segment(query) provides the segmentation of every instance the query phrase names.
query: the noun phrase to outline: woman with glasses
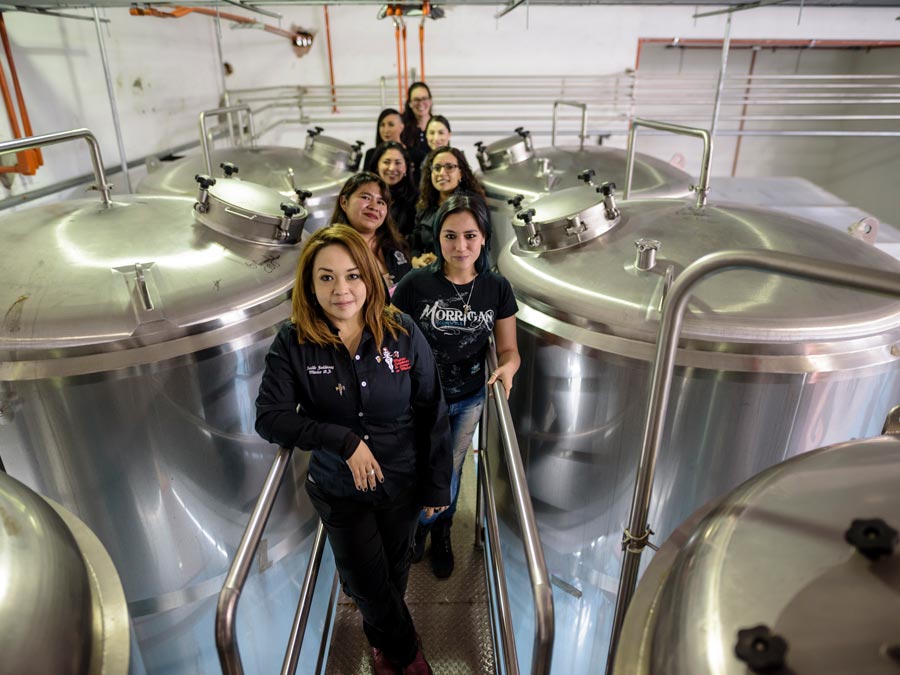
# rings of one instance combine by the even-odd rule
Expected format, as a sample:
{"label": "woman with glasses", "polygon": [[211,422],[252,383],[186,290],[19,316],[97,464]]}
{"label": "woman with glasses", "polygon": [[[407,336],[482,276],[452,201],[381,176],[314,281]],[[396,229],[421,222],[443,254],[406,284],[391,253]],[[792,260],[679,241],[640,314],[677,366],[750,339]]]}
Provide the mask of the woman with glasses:
{"label": "woman with glasses", "polygon": [[420,267],[432,263],[436,259],[435,242],[433,233],[435,220],[438,209],[449,197],[457,193],[474,195],[483,200],[485,196],[484,189],[474,175],[462,151],[448,146],[435,148],[427,157],[423,165],[423,174],[420,185],[420,197],[417,205],[416,222],[409,241],[413,257],[413,267]]}
{"label": "woman with glasses", "polygon": [[362,166],[364,170],[368,171],[377,172],[374,162],[372,158],[377,147],[384,142],[392,141],[402,143],[402,135],[404,128],[404,124],[401,115],[396,109],[390,108],[385,108],[379,115],[376,126],[376,140],[372,147],[367,150],[365,154]]}
{"label": "woman with glasses", "polygon": [[[450,507],[436,517],[422,514],[414,541],[413,563],[423,558],[427,535],[431,533],[432,572],[440,579],[450,576],[455,566],[450,533],[457,500],[463,463],[485,400],[485,383],[501,382],[508,396],[520,362],[516,338],[516,302],[509,281],[490,270],[488,254],[491,226],[485,201],[478,196],[457,194],[450,197],[438,209],[434,222],[434,237],[438,242],[436,260],[425,268],[414,270],[400,282],[392,298],[394,305],[413,318],[433,349],[449,411],[453,465]],[[499,366],[486,378],[485,361],[489,338],[494,335]]]}
{"label": "woman with glasses", "polygon": [[339,224],[314,232],[302,251],[293,290],[291,322],[282,326],[268,353],[256,403],[256,430],[265,440],[286,447],[297,447],[310,453],[305,488],[326,529],[344,591],[356,602],[371,649],[376,675],[431,675],[432,671],[422,654],[413,621],[404,599],[410,564],[410,549],[418,517],[439,512],[450,502],[451,461],[447,412],[432,351],[411,319],[387,304],[379,270],[366,242],[353,228]]}
{"label": "woman with glasses", "polygon": [[372,159],[374,167],[373,171],[386,183],[390,190],[392,200],[390,211],[393,220],[400,234],[405,237],[411,233],[415,223],[415,214],[418,191],[411,174],[411,160],[408,153],[402,144],[394,141],[389,141],[379,145],[374,151]]}
{"label": "woman with glasses", "polygon": [[349,225],[361,235],[373,253],[380,272],[390,294],[401,278],[412,269],[407,254],[407,244],[397,230],[390,212],[391,206],[391,193],[385,182],[376,174],[369,172],[360,172],[349,178],[341,189],[330,223]]}
{"label": "woman with glasses", "polygon": [[419,169],[429,150],[425,132],[427,124],[432,116],[432,95],[428,86],[423,82],[413,82],[409,87],[403,115],[404,130],[401,140],[408,150],[416,169],[414,177],[417,182],[420,178]]}

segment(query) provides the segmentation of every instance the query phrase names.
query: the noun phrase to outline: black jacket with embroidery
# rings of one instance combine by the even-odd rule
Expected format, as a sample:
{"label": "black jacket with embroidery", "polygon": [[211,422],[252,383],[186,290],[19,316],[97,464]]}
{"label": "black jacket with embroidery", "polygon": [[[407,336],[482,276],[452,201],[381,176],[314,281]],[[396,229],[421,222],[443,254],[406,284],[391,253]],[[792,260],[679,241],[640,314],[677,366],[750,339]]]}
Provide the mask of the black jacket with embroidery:
{"label": "black jacket with embroidery", "polygon": [[423,507],[449,504],[452,461],[447,411],[432,351],[422,334],[407,314],[400,317],[409,334],[398,333],[396,340],[386,331],[382,352],[378,351],[371,333],[365,328],[354,356],[343,347],[298,344],[295,326],[289,323],[281,328],[268,353],[257,400],[256,430],[264,439],[284,447],[298,447],[312,452],[308,470],[312,480],[330,495],[367,500],[374,495],[356,490],[351,472],[345,461],[354,451],[361,439],[367,444],[382,469],[386,481],[375,488],[391,496],[417,482]]}

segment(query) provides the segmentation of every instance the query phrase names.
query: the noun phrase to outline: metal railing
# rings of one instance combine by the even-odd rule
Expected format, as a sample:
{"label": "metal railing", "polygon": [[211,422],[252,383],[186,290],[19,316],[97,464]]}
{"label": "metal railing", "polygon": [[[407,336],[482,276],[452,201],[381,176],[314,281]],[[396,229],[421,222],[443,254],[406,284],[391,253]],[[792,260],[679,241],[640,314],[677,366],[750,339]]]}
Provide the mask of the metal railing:
{"label": "metal railing", "polygon": [[694,286],[714,274],[731,269],[754,269],[880,294],[900,296],[900,274],[791,254],[768,251],[744,251],[734,250],[708,254],[689,265],[678,277],[665,298],[657,336],[657,349],[652,375],[640,455],[628,526],[622,537],[623,557],[606,670],[608,675],[612,672],[617,647],[627,610],[635,591],[642,552],[649,542],[652,531],[647,520],[649,512],[656,461],[661,440],[675,365],[675,358],[683,316]]}
{"label": "metal railing", "polygon": [[[279,489],[294,449],[279,448],[235,555],[218,598],[215,626],[215,639],[223,675],[243,675],[244,671],[237,642],[236,621],[239,600]],[[310,560],[301,590],[299,601],[280,675],[293,675],[297,666],[325,544],[325,534],[323,526],[319,521],[316,531]]]}
{"label": "metal railing", "polygon": [[[497,594],[496,600],[499,616],[491,623],[498,626],[506,675],[519,675],[519,670],[512,617],[509,606],[494,492],[490,479],[491,458],[486,443],[491,407],[496,412],[501,451],[509,474],[511,495],[521,531],[535,611],[535,630],[530,675],[546,675],[550,673],[554,635],[554,610],[552,590],[522,462],[521,455],[503,385],[499,380],[492,385],[482,414],[478,468],[479,484],[479,509],[482,504],[490,546],[491,574]],[[487,373],[497,369],[497,357],[491,344],[487,357]],[[482,523],[479,517],[476,537],[483,540]]]}

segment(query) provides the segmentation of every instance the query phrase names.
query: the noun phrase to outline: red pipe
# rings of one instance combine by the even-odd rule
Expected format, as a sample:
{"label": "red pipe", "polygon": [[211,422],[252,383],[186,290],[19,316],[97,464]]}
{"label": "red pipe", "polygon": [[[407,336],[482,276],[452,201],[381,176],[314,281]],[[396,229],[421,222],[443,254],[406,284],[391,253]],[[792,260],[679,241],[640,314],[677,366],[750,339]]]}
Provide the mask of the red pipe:
{"label": "red pipe", "polygon": [[407,29],[404,22],[402,25],[403,53],[403,67],[404,85],[404,89],[408,89],[409,75],[407,55]]}
{"label": "red pipe", "polygon": [[403,82],[401,60],[400,31],[400,25],[395,21],[395,35],[397,58],[398,80],[398,92],[399,104],[398,109],[403,110]]}
{"label": "red pipe", "polygon": [[430,14],[430,3],[428,0],[424,0],[422,4],[422,10],[423,14],[420,22],[419,29],[420,59],[420,75],[418,79],[421,81],[426,81],[425,73],[424,46],[424,27],[426,19]]}
{"label": "red pipe", "polygon": [[324,5],[324,12],[326,28],[326,37],[331,88],[332,102],[332,112],[337,113],[335,82],[333,63],[332,46],[330,34],[330,24],[328,6]]}
{"label": "red pipe", "polygon": [[[21,113],[24,131],[26,136],[34,136],[18,77],[3,16],[0,12],[0,36],[2,40],[19,107],[18,113],[13,103],[4,71],[0,66],[0,86],[9,118],[10,127],[15,139],[22,138],[18,122],[19,111]],[[16,165],[0,167],[0,173],[20,173],[24,175],[34,175],[36,171],[43,163],[42,155],[39,149],[28,149],[16,153]]]}

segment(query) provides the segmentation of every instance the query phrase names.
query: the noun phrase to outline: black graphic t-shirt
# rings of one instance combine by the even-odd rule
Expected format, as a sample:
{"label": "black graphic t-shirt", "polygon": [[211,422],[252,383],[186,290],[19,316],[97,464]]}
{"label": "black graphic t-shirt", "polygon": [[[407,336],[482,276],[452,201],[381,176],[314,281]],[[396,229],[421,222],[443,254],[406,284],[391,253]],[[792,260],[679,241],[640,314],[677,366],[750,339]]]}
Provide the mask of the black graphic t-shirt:
{"label": "black graphic t-shirt", "polygon": [[[505,278],[490,271],[482,272],[469,284],[454,286],[443,274],[430,266],[409,272],[399,283],[392,297],[392,303],[413,318],[433,349],[440,374],[444,394],[448,402],[461,400],[478,392],[485,384],[484,364],[488,340],[496,321],[515,315],[518,309],[511,286]],[[469,312],[464,311],[465,305],[469,305]]]}

